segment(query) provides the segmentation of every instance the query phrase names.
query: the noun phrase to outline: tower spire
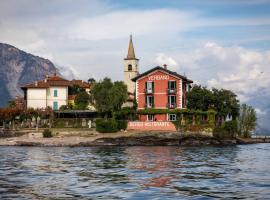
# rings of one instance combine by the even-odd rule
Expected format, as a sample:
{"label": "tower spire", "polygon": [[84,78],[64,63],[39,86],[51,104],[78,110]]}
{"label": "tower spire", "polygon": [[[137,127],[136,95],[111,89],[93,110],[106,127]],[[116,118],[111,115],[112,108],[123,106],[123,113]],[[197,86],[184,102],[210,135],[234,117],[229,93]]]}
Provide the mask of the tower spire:
{"label": "tower spire", "polygon": [[135,54],[134,48],[132,40],[132,35],[130,35],[129,47],[128,50],[127,59],[136,59]]}

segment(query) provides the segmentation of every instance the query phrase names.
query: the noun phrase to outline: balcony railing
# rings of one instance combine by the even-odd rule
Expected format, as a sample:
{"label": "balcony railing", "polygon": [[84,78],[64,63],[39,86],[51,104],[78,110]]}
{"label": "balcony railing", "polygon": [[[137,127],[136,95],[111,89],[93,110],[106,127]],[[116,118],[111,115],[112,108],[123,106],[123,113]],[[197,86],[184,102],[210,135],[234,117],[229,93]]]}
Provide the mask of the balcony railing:
{"label": "balcony railing", "polygon": [[169,94],[175,94],[176,92],[176,88],[170,89],[169,87],[167,90],[168,95]]}
{"label": "balcony railing", "polygon": [[145,93],[148,94],[153,94],[154,93],[153,89],[151,89],[145,88]]}
{"label": "balcony railing", "polygon": [[172,104],[167,104],[167,108],[172,109],[176,108],[176,103],[170,103]]}

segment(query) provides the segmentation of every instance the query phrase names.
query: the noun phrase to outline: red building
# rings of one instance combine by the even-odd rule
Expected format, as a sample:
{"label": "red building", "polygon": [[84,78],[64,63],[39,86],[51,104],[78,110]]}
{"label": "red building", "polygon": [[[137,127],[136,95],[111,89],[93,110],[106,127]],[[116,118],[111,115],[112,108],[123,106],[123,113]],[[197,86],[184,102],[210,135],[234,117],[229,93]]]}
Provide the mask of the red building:
{"label": "red building", "polygon": [[[138,110],[145,109],[179,109],[186,108],[186,91],[188,91],[191,86],[189,85],[194,82],[188,79],[184,76],[172,71],[168,70],[165,64],[163,68],[158,66],[139,75],[133,78],[132,81],[136,82],[136,98],[138,105]],[[176,121],[176,114],[162,114],[154,115],[150,114],[148,115],[140,115],[139,118],[140,121],[162,121],[160,122],[169,121]]]}

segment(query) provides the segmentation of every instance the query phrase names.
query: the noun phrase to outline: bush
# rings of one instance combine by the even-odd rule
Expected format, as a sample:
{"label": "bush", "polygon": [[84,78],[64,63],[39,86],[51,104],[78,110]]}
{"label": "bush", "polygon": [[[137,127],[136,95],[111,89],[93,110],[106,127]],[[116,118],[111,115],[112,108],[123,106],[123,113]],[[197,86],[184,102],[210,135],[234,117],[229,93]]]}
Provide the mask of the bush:
{"label": "bush", "polygon": [[225,131],[229,134],[227,135],[230,135],[230,137],[234,137],[236,135],[237,131],[237,121],[235,120],[231,120],[233,121],[229,121],[225,122],[224,127]]}
{"label": "bush", "polygon": [[49,138],[53,137],[52,133],[49,129],[45,129],[43,132],[43,137],[45,138]]}
{"label": "bush", "polygon": [[118,130],[126,130],[127,129],[127,125],[129,123],[125,120],[117,120],[117,124]]}
{"label": "bush", "polygon": [[228,138],[228,137],[227,133],[223,127],[215,127],[213,131],[213,135],[215,138],[222,139]]}
{"label": "bush", "polygon": [[228,121],[224,123],[224,125],[217,127],[214,128],[214,134],[213,132],[214,137],[220,138],[221,139],[230,138],[234,138],[237,132],[237,122],[234,120],[230,121]]}
{"label": "bush", "polygon": [[96,122],[96,131],[100,132],[101,133],[109,133],[116,132],[120,129],[118,129],[118,124],[116,120],[114,119],[107,119],[109,120],[101,119],[97,119]]}
{"label": "bush", "polygon": [[116,111],[113,113],[113,117],[117,120],[135,120],[136,118],[136,110],[133,109],[135,108],[125,107],[124,108],[120,109],[122,110]]}

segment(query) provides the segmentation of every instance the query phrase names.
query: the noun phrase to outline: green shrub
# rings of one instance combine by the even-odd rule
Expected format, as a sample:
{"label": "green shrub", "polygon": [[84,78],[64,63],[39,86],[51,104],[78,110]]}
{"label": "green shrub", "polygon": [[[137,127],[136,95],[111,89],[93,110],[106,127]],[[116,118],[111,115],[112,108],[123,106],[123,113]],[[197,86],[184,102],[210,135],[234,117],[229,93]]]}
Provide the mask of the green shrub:
{"label": "green shrub", "polygon": [[116,132],[120,129],[118,129],[118,124],[116,120],[114,119],[107,119],[109,120],[101,119],[97,119],[96,122],[96,131],[100,132],[101,133],[109,133]]}
{"label": "green shrub", "polygon": [[224,129],[223,127],[217,126],[219,127],[215,127],[213,131],[213,136],[220,139],[224,139],[227,138],[227,133]]}
{"label": "green shrub", "polygon": [[44,129],[43,134],[44,139],[45,138],[49,138],[53,137],[52,132],[48,129]]}
{"label": "green shrub", "polygon": [[127,120],[117,120],[117,124],[118,130],[126,130],[127,128],[127,124],[128,124]]}
{"label": "green shrub", "polygon": [[117,120],[136,120],[136,110],[133,109],[135,108],[125,107],[124,108],[120,109],[122,110],[116,111],[113,113],[113,117]]}
{"label": "green shrub", "polygon": [[216,111],[212,109],[209,109],[207,114],[208,116],[208,124],[213,127],[215,126],[215,119]]}
{"label": "green shrub", "polygon": [[226,121],[224,125],[224,128],[227,133],[230,137],[234,137],[236,135],[237,131],[237,121],[235,120],[231,120],[233,121]]}
{"label": "green shrub", "polygon": [[214,137],[216,137],[222,139],[234,138],[237,132],[237,122],[234,120],[230,121],[225,122],[222,126],[215,127],[213,133]]}

